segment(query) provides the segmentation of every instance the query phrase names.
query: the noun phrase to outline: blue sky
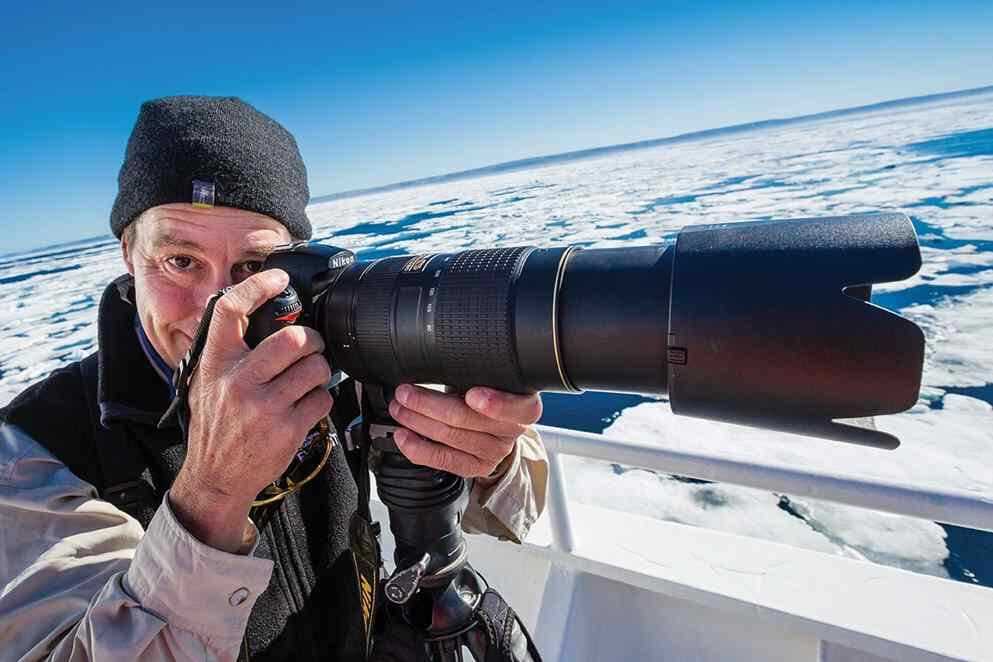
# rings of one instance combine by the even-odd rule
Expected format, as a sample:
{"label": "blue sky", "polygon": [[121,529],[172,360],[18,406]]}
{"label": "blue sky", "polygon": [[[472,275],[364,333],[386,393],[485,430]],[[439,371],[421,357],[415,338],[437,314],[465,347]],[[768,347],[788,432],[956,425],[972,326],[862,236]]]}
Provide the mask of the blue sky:
{"label": "blue sky", "polygon": [[993,3],[985,2],[906,3],[750,2],[516,3],[397,3],[350,9],[327,2],[281,6],[172,3],[159,9],[147,3],[9,3],[0,32],[4,98],[0,105],[0,195],[6,204],[6,231],[0,237],[0,253],[105,233],[123,151],[141,101],[170,94],[240,95],[294,132],[308,166],[312,196],[317,196],[476,167],[519,158],[652,138],[743,122],[815,112],[890,99],[993,84]]}

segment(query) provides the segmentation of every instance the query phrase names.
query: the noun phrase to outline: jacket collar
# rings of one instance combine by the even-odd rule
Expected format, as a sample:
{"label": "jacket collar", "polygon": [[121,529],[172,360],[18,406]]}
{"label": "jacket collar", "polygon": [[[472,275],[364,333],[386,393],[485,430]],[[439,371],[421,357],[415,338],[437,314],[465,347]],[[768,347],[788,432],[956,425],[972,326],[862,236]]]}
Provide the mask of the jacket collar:
{"label": "jacket collar", "polygon": [[109,284],[103,294],[98,311],[99,388],[98,392],[102,424],[107,427],[120,423],[155,427],[170,403],[170,388],[153,367],[141,346],[134,325],[136,315],[134,281],[130,275],[123,275]]}

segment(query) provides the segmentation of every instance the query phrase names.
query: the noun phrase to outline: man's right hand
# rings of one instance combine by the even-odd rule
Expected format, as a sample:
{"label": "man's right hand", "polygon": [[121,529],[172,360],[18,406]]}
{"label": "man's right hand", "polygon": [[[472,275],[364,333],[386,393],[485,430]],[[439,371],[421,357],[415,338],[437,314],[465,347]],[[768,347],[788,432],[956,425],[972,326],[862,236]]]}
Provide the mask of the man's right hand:
{"label": "man's right hand", "polygon": [[283,473],[311,427],[330,412],[333,401],[325,387],[332,374],[323,354],[324,341],[315,330],[301,326],[287,326],[264,340],[254,349],[249,349],[243,339],[250,313],[285,289],[289,281],[286,273],[275,269],[256,274],[233,287],[216,302],[204,349],[189,392],[190,425],[186,459],[170,491],[170,504],[180,522],[203,543],[228,552],[240,551],[247,540],[248,513],[255,496]]}

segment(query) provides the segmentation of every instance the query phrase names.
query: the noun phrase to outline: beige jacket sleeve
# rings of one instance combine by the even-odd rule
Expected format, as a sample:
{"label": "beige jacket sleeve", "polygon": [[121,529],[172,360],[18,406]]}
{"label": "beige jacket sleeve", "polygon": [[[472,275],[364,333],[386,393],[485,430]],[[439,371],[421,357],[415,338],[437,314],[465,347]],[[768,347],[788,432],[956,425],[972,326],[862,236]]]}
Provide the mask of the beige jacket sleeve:
{"label": "beige jacket sleeve", "polygon": [[236,659],[251,608],[270,580],[272,561],[223,552],[200,543],[177,522],[165,498],[145,532],[135,519],[97,497],[93,487],[78,478],[27,435],[11,425],[0,427],[0,660],[225,660]]}
{"label": "beige jacket sleeve", "polygon": [[470,501],[463,519],[463,529],[470,533],[484,533],[519,543],[524,540],[530,528],[544,509],[548,478],[548,458],[538,432],[531,427],[518,440],[515,449],[496,470],[493,476],[474,479]]}

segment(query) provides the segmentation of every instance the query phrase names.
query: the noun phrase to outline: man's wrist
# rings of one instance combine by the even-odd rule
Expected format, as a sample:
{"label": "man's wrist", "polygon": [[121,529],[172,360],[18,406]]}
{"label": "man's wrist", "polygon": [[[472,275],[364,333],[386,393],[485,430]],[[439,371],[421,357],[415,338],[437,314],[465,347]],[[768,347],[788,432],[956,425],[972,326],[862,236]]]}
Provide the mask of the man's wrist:
{"label": "man's wrist", "polygon": [[503,476],[511,467],[514,463],[518,448],[519,439],[515,439],[515,442],[506,456],[501,460],[490,474],[485,478],[490,479],[497,479]]}
{"label": "man's wrist", "polygon": [[181,472],[169,492],[169,503],[178,522],[192,535],[204,544],[229,553],[243,553],[246,546],[252,535],[251,527],[248,516],[251,506],[251,499],[243,499],[220,494],[215,491],[192,485]]}

